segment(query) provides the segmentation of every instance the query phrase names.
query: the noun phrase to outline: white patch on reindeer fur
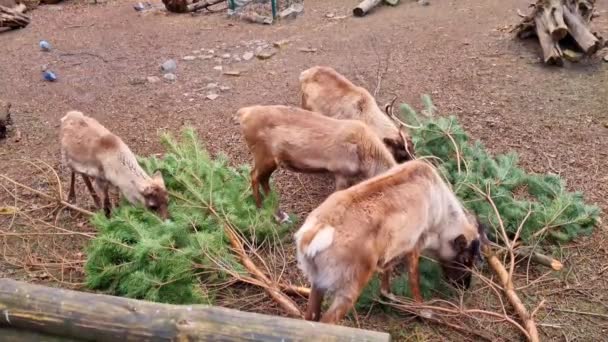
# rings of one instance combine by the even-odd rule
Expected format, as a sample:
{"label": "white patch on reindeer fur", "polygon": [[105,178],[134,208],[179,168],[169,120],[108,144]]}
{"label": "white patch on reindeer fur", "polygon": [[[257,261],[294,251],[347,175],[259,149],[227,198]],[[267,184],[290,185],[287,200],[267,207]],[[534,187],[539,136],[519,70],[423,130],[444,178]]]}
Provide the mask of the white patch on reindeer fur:
{"label": "white patch on reindeer fur", "polygon": [[333,241],[333,237],[335,229],[331,226],[326,226],[317,233],[309,244],[305,249],[304,253],[307,257],[312,258],[320,252],[326,249],[331,245]]}

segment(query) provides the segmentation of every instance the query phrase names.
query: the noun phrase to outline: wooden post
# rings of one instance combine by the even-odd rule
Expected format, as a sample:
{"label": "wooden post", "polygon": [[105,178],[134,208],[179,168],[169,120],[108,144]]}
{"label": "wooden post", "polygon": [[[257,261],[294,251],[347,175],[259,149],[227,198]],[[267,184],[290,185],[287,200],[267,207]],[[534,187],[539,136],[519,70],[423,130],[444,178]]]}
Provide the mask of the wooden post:
{"label": "wooden post", "polygon": [[182,306],[156,303],[124,298],[48,287],[7,279],[0,279],[0,334],[10,329],[23,332],[24,336],[34,333],[51,335],[79,340],[111,341],[140,340],[179,340],[198,341],[217,340],[278,341],[301,340],[320,341],[324,340],[339,341],[390,341],[390,335],[383,333],[281,317],[246,312],[218,307],[199,305]]}
{"label": "wooden post", "polygon": [[363,0],[353,11],[353,15],[358,17],[362,17],[363,16],[373,8],[378,5],[383,1],[381,0]]}

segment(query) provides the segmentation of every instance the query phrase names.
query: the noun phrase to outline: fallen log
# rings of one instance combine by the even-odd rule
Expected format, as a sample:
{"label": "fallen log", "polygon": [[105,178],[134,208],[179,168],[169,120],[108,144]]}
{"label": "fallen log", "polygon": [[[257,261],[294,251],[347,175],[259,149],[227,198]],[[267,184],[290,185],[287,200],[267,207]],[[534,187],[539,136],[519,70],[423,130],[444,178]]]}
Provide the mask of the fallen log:
{"label": "fallen log", "polygon": [[4,332],[15,334],[21,333],[26,337],[36,336],[33,333],[69,338],[74,340],[117,341],[165,340],[178,341],[279,341],[283,340],[338,341],[390,341],[390,334],[340,326],[246,312],[218,307],[202,305],[175,305],[155,303],[132,299],[53,288],[6,279],[0,279],[0,336],[5,336]]}
{"label": "fallen log", "polygon": [[567,49],[575,52],[579,51],[588,57],[594,54],[605,46],[605,41],[599,36],[591,32],[590,27],[591,20],[595,17],[594,6],[596,0],[539,0],[531,6],[533,10],[528,16],[522,15],[523,19],[515,28],[518,38],[524,39],[533,36],[537,37],[543,52],[543,60],[546,64],[563,65],[564,55],[563,51]]}
{"label": "fallen log", "polygon": [[30,18],[22,13],[27,9],[24,5],[20,4],[12,8],[6,7],[0,5],[0,28],[7,28],[14,29],[23,28],[27,26],[30,22]]}
{"label": "fallen log", "polygon": [[353,15],[358,17],[362,17],[363,16],[373,8],[380,4],[383,0],[363,0],[358,6],[353,9]]}

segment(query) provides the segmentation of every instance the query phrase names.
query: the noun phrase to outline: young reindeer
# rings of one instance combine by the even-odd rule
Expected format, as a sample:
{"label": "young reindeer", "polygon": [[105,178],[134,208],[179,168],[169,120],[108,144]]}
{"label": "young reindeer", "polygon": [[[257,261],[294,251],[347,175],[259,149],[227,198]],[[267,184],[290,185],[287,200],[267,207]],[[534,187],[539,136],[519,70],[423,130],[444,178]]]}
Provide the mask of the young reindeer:
{"label": "young reindeer", "polygon": [[389,149],[398,163],[413,159],[414,152],[413,145],[403,126],[399,126],[385,113],[379,108],[373,96],[365,89],[355,85],[331,67],[323,66],[315,66],[301,72],[299,79],[302,95],[301,106],[305,109],[320,113],[324,115],[338,119],[350,119],[363,121],[371,127]]}
{"label": "young reindeer", "polygon": [[[165,220],[168,216],[168,194],[160,171],[156,172],[152,177],[148,176],[138,163],[135,156],[125,143],[117,136],[113,134],[93,118],[89,117],[78,111],[69,111],[61,120],[61,150],[63,162],[71,169],[71,177],[68,201],[73,201],[75,197],[75,177],[77,172],[81,175],[97,207],[101,209],[101,201],[107,217],[111,211],[111,205],[108,193],[109,184],[117,186],[130,203],[141,203],[147,208],[157,212]],[[99,198],[91,183],[90,178],[94,178],[95,184],[102,194],[102,202]]]}
{"label": "young reindeer", "polygon": [[362,122],[354,120],[338,120],[297,108],[285,106],[252,106],[239,109],[237,113],[244,138],[254,158],[254,164],[251,174],[253,194],[258,208],[262,204],[259,188],[260,183],[266,195],[270,192],[269,180],[272,173],[280,166],[296,172],[311,173],[330,172],[335,175],[337,190],[345,188],[356,178],[369,178],[385,171],[396,165],[394,158],[373,131]]}
{"label": "young reindeer", "polygon": [[[410,289],[416,301],[422,302],[419,286],[419,258],[422,252],[436,256],[440,263],[449,270],[444,276],[466,287],[470,279],[470,270],[455,268],[459,262],[471,267],[480,252],[481,228],[473,217],[468,216],[457,199],[432,166],[422,161],[409,161],[393,168],[387,172],[329,196],[322,204],[310,213],[302,226],[295,234],[298,265],[308,278],[312,286],[305,319],[335,324],[341,320],[358,298],[361,292],[376,271],[381,272],[381,293],[390,298],[390,273],[393,267],[405,258],[407,266]],[[326,293],[333,294],[333,301],[327,312],[321,317],[320,313],[322,300]]]}

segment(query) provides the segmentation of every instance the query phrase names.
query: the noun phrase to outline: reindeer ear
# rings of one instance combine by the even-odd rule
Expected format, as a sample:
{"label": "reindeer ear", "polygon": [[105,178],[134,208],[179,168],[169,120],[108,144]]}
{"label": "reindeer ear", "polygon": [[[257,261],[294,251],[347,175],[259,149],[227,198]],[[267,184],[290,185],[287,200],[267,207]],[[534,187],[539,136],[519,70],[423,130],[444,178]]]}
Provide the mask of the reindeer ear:
{"label": "reindeer ear", "polygon": [[467,247],[467,242],[466,237],[462,234],[453,240],[453,246],[456,252],[459,254],[465,251]]}
{"label": "reindeer ear", "polygon": [[164,186],[164,180],[162,174],[160,170],[156,170],[153,175],[152,177],[155,182],[163,186]]}

